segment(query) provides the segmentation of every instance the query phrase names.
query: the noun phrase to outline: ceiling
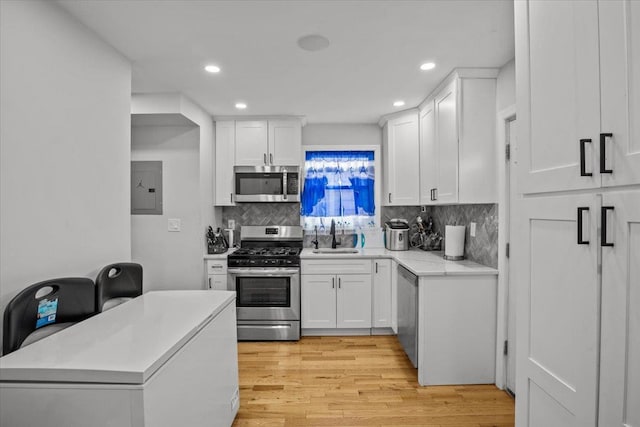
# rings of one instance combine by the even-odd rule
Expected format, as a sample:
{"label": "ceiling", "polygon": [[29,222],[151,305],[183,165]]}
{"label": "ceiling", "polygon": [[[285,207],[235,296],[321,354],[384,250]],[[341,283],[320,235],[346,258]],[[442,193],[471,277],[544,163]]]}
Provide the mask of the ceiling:
{"label": "ceiling", "polygon": [[[375,123],[381,115],[418,105],[454,67],[500,67],[514,57],[513,0],[315,1],[248,1],[58,0],[62,6],[130,60],[133,68],[132,89],[134,93],[181,92],[214,116],[235,115],[305,115],[309,123]],[[301,49],[296,45],[299,37],[319,33],[330,40],[330,47],[312,53]],[[202,68],[208,64],[216,64],[223,70],[217,74],[206,73]],[[436,69],[421,72],[419,65],[428,61],[436,62]],[[240,100],[249,107],[241,112],[233,106]],[[405,106],[399,108],[392,105],[395,100],[405,100]]]}

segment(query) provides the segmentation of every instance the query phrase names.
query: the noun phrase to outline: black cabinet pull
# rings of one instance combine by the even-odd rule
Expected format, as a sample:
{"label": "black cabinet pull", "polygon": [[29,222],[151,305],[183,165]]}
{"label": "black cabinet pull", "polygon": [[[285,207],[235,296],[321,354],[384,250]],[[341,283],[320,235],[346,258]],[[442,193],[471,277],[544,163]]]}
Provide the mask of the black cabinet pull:
{"label": "black cabinet pull", "polygon": [[390,204],[391,202],[391,193],[388,193],[388,200]]}
{"label": "black cabinet pull", "polygon": [[430,200],[433,201],[435,200],[434,191],[436,189],[432,188],[430,191]]}
{"label": "black cabinet pull", "polygon": [[606,173],[610,174],[614,171],[611,169],[607,169],[605,159],[606,161],[606,139],[613,137],[612,133],[601,133],[600,136],[600,173]]}
{"label": "black cabinet pull", "polygon": [[589,245],[590,242],[587,240],[583,240],[583,212],[585,211],[589,212],[589,207],[578,207],[577,210],[577,243],[578,245],[582,245],[584,244]]}
{"label": "black cabinet pull", "polygon": [[378,271],[378,264],[379,263],[375,262],[375,272],[377,275]]}
{"label": "black cabinet pull", "polygon": [[602,206],[601,209],[601,246],[606,247],[613,247],[615,243],[611,242],[607,242],[607,211],[611,210],[611,211],[615,210],[613,206]]}
{"label": "black cabinet pull", "polygon": [[592,143],[592,139],[580,139],[580,176],[592,176],[592,172],[586,172],[585,155],[585,144],[588,143]]}

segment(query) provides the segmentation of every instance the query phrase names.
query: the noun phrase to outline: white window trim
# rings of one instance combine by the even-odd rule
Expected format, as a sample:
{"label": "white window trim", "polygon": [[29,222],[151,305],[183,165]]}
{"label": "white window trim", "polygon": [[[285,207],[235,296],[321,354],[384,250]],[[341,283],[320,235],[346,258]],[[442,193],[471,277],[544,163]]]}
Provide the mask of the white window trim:
{"label": "white window trim", "polygon": [[[381,147],[377,145],[304,145],[303,150],[301,163],[302,165],[300,173],[301,177],[300,188],[304,188],[304,180],[306,176],[304,169],[305,160],[307,151],[374,151],[374,167],[375,171],[374,192],[374,202],[375,208],[374,221],[376,227],[381,227],[380,218],[380,211],[382,207],[380,203],[381,197],[381,191],[382,173],[380,157],[381,155]],[[303,215],[300,215],[300,225],[304,227]]]}

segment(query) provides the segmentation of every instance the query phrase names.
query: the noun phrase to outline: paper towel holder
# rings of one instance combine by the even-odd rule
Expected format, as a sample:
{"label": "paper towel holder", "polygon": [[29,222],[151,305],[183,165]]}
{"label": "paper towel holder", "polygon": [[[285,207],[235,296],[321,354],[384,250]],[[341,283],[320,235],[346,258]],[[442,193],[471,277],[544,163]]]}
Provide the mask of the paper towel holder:
{"label": "paper towel holder", "polygon": [[464,257],[465,226],[457,226],[447,225],[445,228],[445,234],[444,243],[445,247],[443,256],[445,260],[457,261],[465,259]]}

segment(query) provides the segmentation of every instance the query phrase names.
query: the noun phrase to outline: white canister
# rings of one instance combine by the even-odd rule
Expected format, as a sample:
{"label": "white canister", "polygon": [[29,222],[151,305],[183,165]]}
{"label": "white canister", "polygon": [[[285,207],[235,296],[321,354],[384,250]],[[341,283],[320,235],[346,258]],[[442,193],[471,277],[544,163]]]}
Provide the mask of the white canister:
{"label": "white canister", "polygon": [[233,248],[234,246],[234,229],[225,229],[228,235],[227,239],[229,246],[229,248]]}
{"label": "white canister", "polygon": [[444,258],[447,260],[460,260],[464,259],[465,226],[459,226],[445,225],[445,241]]}

